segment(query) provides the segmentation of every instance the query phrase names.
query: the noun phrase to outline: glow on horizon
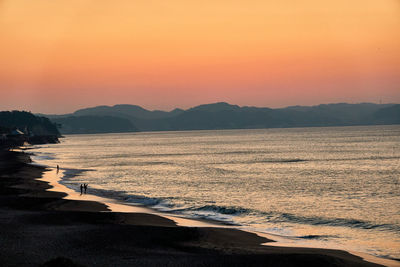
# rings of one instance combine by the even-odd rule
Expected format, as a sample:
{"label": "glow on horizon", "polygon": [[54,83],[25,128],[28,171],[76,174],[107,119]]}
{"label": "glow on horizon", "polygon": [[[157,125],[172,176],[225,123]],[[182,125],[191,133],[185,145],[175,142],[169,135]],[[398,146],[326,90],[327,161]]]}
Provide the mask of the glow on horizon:
{"label": "glow on horizon", "polygon": [[125,103],[136,104],[152,109],[186,108],[200,104],[223,101],[234,104],[275,107],[340,102],[400,102],[400,0],[348,0],[326,1],[312,0],[234,1],[222,0],[194,2],[181,0],[155,1],[58,0],[2,0],[0,4],[0,109],[23,109],[47,113],[65,113],[83,107],[105,104],[110,105]]}

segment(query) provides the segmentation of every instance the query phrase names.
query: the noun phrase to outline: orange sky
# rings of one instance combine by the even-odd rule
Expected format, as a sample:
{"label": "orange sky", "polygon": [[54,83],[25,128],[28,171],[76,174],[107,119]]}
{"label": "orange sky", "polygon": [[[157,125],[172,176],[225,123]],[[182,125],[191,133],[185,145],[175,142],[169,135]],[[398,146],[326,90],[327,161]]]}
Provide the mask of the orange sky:
{"label": "orange sky", "polygon": [[125,103],[137,104],[149,109],[185,108],[204,103],[226,101],[233,104],[278,107],[299,104],[306,105],[337,102],[400,102],[400,0],[236,0],[206,0],[202,1],[172,0],[167,1],[101,0],[0,0],[0,110],[21,109],[49,113],[65,113],[83,107],[105,104],[109,105]]}

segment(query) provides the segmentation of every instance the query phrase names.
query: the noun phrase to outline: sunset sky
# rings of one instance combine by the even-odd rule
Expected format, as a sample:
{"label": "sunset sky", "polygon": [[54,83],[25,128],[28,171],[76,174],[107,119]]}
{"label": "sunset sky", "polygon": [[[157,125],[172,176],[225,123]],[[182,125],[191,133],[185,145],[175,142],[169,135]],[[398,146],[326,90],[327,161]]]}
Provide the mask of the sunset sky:
{"label": "sunset sky", "polygon": [[161,1],[107,0],[0,0],[0,110],[21,109],[45,113],[68,113],[79,108],[98,105],[137,104],[149,109],[168,110],[177,107],[186,108],[200,104],[222,101],[240,105],[277,107],[342,102],[356,103],[365,102],[400,103],[400,0],[208,0],[200,1],[178,0]]}

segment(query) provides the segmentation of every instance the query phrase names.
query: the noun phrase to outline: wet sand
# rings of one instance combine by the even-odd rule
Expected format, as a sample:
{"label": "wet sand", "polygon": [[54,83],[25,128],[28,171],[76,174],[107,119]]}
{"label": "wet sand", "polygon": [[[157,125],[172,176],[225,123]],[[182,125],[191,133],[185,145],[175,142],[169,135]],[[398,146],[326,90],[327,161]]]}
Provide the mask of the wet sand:
{"label": "wet sand", "polygon": [[76,197],[75,192],[54,181],[47,182],[40,178],[46,172],[44,167],[31,165],[29,155],[22,152],[0,152],[0,266],[165,266],[379,266],[347,252],[339,250],[275,246],[270,238],[228,227],[211,227],[204,222],[159,215],[145,208],[126,205],[89,195]]}
{"label": "wet sand", "polygon": [[[156,215],[172,220],[177,226],[194,227],[214,227],[222,228],[220,227],[235,229],[236,226],[228,225],[221,222],[206,220],[193,219],[185,218],[181,216],[164,213],[142,206],[125,204],[113,199],[98,196],[90,194],[81,194],[71,189],[60,183],[61,179],[64,175],[62,170],[58,171],[54,168],[44,172],[42,176],[39,180],[47,182],[52,187],[46,190],[48,191],[63,192],[67,194],[63,199],[93,201],[103,203],[108,207],[104,211],[131,213],[144,213]],[[267,246],[292,247],[299,247],[299,244],[286,237],[258,232],[252,232],[260,236],[266,238],[268,242],[261,244]],[[380,258],[364,253],[352,251],[348,251],[352,254],[359,256],[368,261],[387,266],[396,266],[400,267],[400,262]],[[311,245],[300,245],[304,248],[315,248]],[[328,247],[320,247],[325,249]]]}

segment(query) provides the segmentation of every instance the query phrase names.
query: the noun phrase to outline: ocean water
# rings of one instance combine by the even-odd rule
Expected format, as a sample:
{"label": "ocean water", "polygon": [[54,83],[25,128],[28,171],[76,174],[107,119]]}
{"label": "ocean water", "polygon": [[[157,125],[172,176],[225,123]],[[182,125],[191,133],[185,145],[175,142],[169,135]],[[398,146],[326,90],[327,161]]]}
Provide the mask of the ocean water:
{"label": "ocean water", "polygon": [[221,221],[243,228],[290,237],[298,243],[315,242],[319,245],[369,253],[377,256],[400,259],[400,126],[370,126],[366,127],[344,127],[237,130],[133,133],[121,134],[67,135],[59,144],[34,147],[35,161],[51,166],[58,164],[67,171],[61,183],[78,191],[80,183],[89,183],[89,192],[118,199],[127,203],[145,205],[158,210],[182,215],[193,218],[203,218]]}

